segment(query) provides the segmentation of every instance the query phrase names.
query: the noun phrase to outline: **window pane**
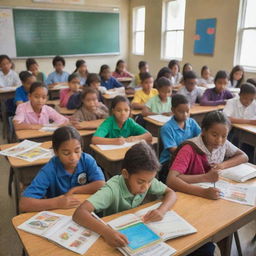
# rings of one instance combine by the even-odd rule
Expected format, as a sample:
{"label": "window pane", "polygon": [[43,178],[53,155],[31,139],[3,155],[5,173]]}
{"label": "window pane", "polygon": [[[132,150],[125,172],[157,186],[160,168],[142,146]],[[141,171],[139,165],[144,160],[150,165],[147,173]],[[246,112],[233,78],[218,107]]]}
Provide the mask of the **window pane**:
{"label": "window pane", "polygon": [[243,34],[242,41],[241,54],[240,59],[240,63],[241,65],[250,66],[256,66],[256,61],[255,63],[256,57],[255,45],[256,39],[256,30],[245,30]]}
{"label": "window pane", "polygon": [[185,8],[185,6],[186,0],[177,0],[175,1],[171,1],[167,3],[167,11],[166,15],[167,23],[167,30],[184,29]]}
{"label": "window pane", "polygon": [[135,35],[135,43],[134,48],[135,46],[134,52],[137,54],[142,54],[143,56],[144,52],[144,32],[136,32]]}
{"label": "window pane", "polygon": [[182,31],[172,31],[166,33],[165,48],[165,53],[164,57],[167,58],[176,58],[181,59],[183,55],[183,36],[184,32]]}
{"label": "window pane", "polygon": [[135,20],[135,31],[141,30],[139,31],[144,31],[145,25],[145,8],[143,7],[144,8],[140,8],[136,9]]}
{"label": "window pane", "polygon": [[256,1],[254,0],[247,0],[247,3],[245,15],[245,23],[244,27],[256,27],[256,17],[255,13],[256,9]]}

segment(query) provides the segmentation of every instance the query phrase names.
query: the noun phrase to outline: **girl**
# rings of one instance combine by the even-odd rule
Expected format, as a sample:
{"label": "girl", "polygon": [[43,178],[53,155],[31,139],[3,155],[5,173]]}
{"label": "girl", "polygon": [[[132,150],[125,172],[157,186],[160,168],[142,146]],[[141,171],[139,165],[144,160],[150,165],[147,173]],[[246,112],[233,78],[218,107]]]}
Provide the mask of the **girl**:
{"label": "girl", "polygon": [[184,73],[190,71],[194,70],[193,69],[192,65],[189,63],[185,63],[183,66],[182,72],[182,76],[184,76]]}
{"label": "girl", "polygon": [[222,112],[214,111],[206,114],[201,124],[202,131],[201,135],[187,141],[179,146],[172,159],[166,182],[168,186],[178,191],[195,195],[211,199],[218,199],[220,195],[220,191],[216,188],[204,188],[190,184],[192,183],[209,182],[216,182],[219,178],[219,170],[238,165],[248,161],[247,155],[227,140],[230,124],[228,119]]}
{"label": "girl", "polygon": [[76,68],[74,72],[72,72],[78,74],[80,80],[80,84],[81,86],[85,85],[86,81],[87,78],[89,73],[87,67],[86,62],[83,60],[77,60],[76,63]]}
{"label": "girl", "polygon": [[244,79],[244,68],[242,66],[238,65],[234,67],[233,68],[230,74],[229,79],[228,87],[239,88],[240,88],[241,85]]}
{"label": "girl", "polygon": [[101,79],[99,75],[95,73],[90,73],[87,78],[86,85],[92,88],[94,88],[97,92],[98,90],[99,100],[99,101],[103,103],[103,99],[102,95],[106,93],[107,91],[105,87],[101,86]]}
{"label": "girl", "polygon": [[210,106],[225,105],[227,100],[233,98],[233,96],[230,91],[226,90],[226,87],[228,83],[228,76],[226,72],[224,71],[218,71],[214,79],[214,81],[215,87],[213,88],[207,89],[202,96],[200,104],[204,106]]}
{"label": "girl", "polygon": [[116,64],[116,68],[114,72],[113,71],[112,76],[118,79],[119,78],[127,78],[125,77],[133,78],[133,75],[126,70],[126,65],[125,61],[121,60],[118,60]]}
{"label": "girl", "polygon": [[152,135],[146,130],[138,124],[131,118],[129,118],[130,114],[130,103],[128,99],[122,96],[117,96],[113,99],[111,109],[113,114],[102,123],[98,128],[92,138],[92,143],[95,144],[123,145],[126,142],[133,142],[145,139],[149,144],[152,140]]}
{"label": "girl", "polygon": [[21,85],[21,82],[17,73],[13,70],[12,69],[12,62],[10,58],[6,55],[0,55],[0,88],[3,87],[16,87]]}
{"label": "girl", "polygon": [[170,80],[170,81],[173,86],[172,74],[171,70],[167,67],[164,67],[160,69],[157,75],[157,77],[154,82],[154,88],[157,88],[157,84],[158,80],[162,77],[164,77]]}
{"label": "girl", "polygon": [[178,85],[179,84],[182,77],[181,73],[180,72],[180,66],[178,61],[176,60],[171,60],[168,65],[169,69],[171,70],[172,76],[172,81],[174,85]]}
{"label": "girl", "polygon": [[66,107],[68,103],[70,96],[79,91],[80,85],[80,79],[78,74],[74,73],[70,75],[69,74],[68,80],[68,84],[69,88],[63,89],[60,92],[60,107]]}
{"label": "girl", "polygon": [[14,126],[16,130],[29,129],[33,129],[37,130],[43,127],[43,125],[49,125],[50,120],[54,122],[57,125],[65,125],[69,123],[69,120],[65,117],[58,113],[52,108],[46,105],[48,91],[46,86],[39,82],[35,82],[30,86],[29,97],[29,101],[18,105],[15,116],[13,120]]}
{"label": "girl", "polygon": [[205,66],[202,67],[201,72],[201,77],[198,82],[199,87],[200,86],[207,87],[208,84],[213,84],[213,76],[212,78],[211,73],[209,67],[205,65]]}
{"label": "girl", "polygon": [[46,80],[46,75],[42,72],[39,71],[39,66],[35,59],[31,58],[28,58],[26,61],[26,66],[27,70],[31,72],[36,78],[36,81],[41,82],[45,82]]}
{"label": "girl", "polygon": [[104,176],[101,170],[97,165],[96,161],[89,155],[82,152],[81,141],[81,137],[75,128],[66,126],[59,128],[53,133],[52,140],[52,144],[55,155],[39,172],[30,185],[25,190],[21,198],[19,206],[21,212],[27,212],[47,210],[63,208],[72,208],[76,207],[81,203],[72,196],[79,193],[92,194],[104,185]]}
{"label": "girl", "polygon": [[149,66],[147,62],[145,61],[140,61],[138,65],[139,73],[136,75],[135,76],[134,80],[133,84],[134,82],[134,87],[142,85],[141,84],[141,74],[148,72],[149,72]]}
{"label": "girl", "polygon": [[[74,119],[79,122],[96,120],[99,119],[104,119],[109,116],[109,111],[107,107],[102,103],[98,101],[98,92],[94,89],[90,87],[87,87],[82,94],[81,99],[82,103],[80,108],[76,111],[72,117]],[[77,123],[73,125],[78,129],[88,129],[88,125],[82,125],[81,123]],[[95,129],[99,126],[92,127],[90,126],[91,129]]]}

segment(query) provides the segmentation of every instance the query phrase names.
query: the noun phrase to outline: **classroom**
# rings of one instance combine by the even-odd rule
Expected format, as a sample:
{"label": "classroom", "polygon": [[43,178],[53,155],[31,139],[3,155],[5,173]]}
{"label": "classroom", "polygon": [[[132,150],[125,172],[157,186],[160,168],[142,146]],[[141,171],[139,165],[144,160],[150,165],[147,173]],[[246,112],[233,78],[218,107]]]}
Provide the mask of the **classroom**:
{"label": "classroom", "polygon": [[255,0],[31,0],[0,0],[0,207],[2,214],[0,221],[0,255],[14,256],[67,255],[103,256],[112,255],[155,256],[256,256],[256,53],[254,47],[256,41]]}

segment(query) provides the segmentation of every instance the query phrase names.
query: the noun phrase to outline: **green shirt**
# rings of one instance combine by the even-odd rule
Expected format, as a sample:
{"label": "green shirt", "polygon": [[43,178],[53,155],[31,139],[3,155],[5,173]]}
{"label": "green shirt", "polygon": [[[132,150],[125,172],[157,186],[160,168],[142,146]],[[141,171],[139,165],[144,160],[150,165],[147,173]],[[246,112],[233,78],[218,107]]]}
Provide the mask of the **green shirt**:
{"label": "green shirt", "polygon": [[116,175],[109,180],[103,187],[90,197],[87,199],[94,207],[96,212],[103,211],[104,216],[109,215],[116,213],[133,208],[137,207],[141,205],[146,195],[152,195],[161,196],[165,193],[167,186],[161,182],[154,178],[148,191],[142,194],[135,195],[131,194],[127,187],[124,179],[122,175]]}
{"label": "green shirt", "polygon": [[98,128],[94,134],[94,136],[108,138],[118,138],[122,137],[127,138],[127,137],[141,135],[147,133],[148,131],[138,124],[131,118],[128,118],[123,125],[122,128],[119,128],[116,121],[115,117],[113,115],[109,117],[98,127]]}
{"label": "green shirt", "polygon": [[159,96],[160,95],[157,95],[151,98],[147,101],[146,105],[151,111],[152,112],[159,114],[161,114],[167,112],[171,112],[171,106],[172,108],[171,101],[171,97],[168,97],[166,102],[162,102]]}

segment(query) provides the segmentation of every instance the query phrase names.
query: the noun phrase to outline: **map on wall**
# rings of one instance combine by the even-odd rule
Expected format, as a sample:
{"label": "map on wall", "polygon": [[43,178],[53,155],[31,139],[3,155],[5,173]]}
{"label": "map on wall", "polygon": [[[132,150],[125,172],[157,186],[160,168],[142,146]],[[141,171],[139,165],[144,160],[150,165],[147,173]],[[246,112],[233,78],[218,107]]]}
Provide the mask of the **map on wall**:
{"label": "map on wall", "polygon": [[213,18],[209,19],[200,19],[196,20],[196,29],[194,47],[194,54],[209,55],[213,55],[214,53],[215,38],[216,30],[216,18]]}

